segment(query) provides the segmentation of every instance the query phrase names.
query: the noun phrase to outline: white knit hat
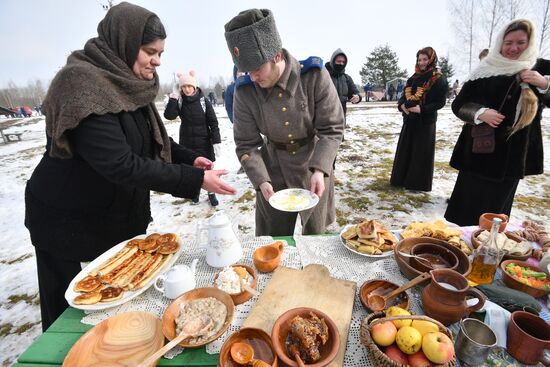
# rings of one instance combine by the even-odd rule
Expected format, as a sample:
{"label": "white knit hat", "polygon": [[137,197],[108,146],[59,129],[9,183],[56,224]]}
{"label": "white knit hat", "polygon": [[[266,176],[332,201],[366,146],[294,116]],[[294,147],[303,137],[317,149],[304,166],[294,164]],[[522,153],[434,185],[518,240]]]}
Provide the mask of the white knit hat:
{"label": "white knit hat", "polygon": [[182,72],[178,72],[176,75],[178,79],[180,88],[185,85],[190,85],[196,88],[197,87],[197,83],[194,70],[190,70],[188,73]]}

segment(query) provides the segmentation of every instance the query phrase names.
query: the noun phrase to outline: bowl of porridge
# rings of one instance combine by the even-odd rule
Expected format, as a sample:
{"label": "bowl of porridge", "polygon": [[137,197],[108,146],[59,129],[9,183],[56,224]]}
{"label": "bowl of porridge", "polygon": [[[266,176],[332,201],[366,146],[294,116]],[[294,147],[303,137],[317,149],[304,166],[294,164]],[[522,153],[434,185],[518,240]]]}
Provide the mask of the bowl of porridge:
{"label": "bowl of porridge", "polygon": [[214,282],[214,287],[230,295],[235,305],[241,304],[252,298],[253,294],[250,292],[245,290],[244,287],[247,286],[255,290],[257,285],[257,277],[256,272],[251,266],[240,264],[237,264],[225,267],[215,275]]}
{"label": "bowl of porridge", "polygon": [[203,346],[219,338],[229,327],[234,315],[234,305],[230,296],[226,293],[216,288],[209,287],[207,288],[197,288],[183,294],[174,300],[167,308],[163,316],[162,323],[163,325],[162,330],[165,337],[169,340],[174,339],[181,331],[181,326],[190,320],[204,315],[210,317],[212,321],[207,330],[200,336],[183,340],[179,345],[186,348],[191,348]]}

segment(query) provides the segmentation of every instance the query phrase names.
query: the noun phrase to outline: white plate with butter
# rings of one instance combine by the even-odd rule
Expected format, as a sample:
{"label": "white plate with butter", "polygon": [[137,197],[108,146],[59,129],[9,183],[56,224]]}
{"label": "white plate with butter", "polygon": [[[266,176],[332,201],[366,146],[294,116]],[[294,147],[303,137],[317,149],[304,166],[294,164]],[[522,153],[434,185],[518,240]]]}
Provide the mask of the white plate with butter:
{"label": "white plate with butter", "polygon": [[300,212],[314,207],[319,202],[319,198],[316,194],[312,193],[308,190],[295,188],[294,188],[277,191],[269,200],[270,205],[276,209],[287,212]]}

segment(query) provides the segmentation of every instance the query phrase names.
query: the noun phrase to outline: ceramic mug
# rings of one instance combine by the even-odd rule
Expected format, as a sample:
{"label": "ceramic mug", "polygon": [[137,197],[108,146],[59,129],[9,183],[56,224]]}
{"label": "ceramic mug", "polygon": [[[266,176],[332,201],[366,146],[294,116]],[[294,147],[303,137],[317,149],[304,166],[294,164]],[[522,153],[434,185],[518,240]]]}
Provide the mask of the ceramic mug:
{"label": "ceramic mug", "polygon": [[456,355],[459,361],[471,366],[475,366],[482,365],[487,358],[492,347],[496,346],[497,340],[496,335],[488,326],[478,319],[471,318],[467,318],[460,321],[460,328],[455,345]]}
{"label": "ceramic mug", "polygon": [[550,363],[544,356],[545,350],[550,350],[550,325],[544,319],[525,311],[516,311],[512,313],[508,326],[507,335],[507,349],[508,353],[521,363],[532,365],[542,361],[546,366]]}

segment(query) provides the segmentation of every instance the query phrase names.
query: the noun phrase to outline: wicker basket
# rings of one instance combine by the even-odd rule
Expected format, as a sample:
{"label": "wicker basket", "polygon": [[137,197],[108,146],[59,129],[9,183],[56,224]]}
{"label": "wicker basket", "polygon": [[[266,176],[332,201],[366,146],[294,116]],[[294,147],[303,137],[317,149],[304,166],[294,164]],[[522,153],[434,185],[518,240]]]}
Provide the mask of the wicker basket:
{"label": "wicker basket", "polygon": [[[373,340],[371,336],[371,330],[372,326],[380,322],[396,320],[423,320],[432,322],[438,326],[440,331],[447,335],[452,341],[453,337],[450,331],[438,321],[426,316],[420,315],[412,315],[385,317],[384,311],[371,314],[364,319],[363,319],[360,330],[360,335],[361,343],[365,346],[371,362],[375,367],[406,367],[390,359]],[[433,367],[454,367],[456,364],[456,355],[446,365],[440,365],[432,364]]]}

